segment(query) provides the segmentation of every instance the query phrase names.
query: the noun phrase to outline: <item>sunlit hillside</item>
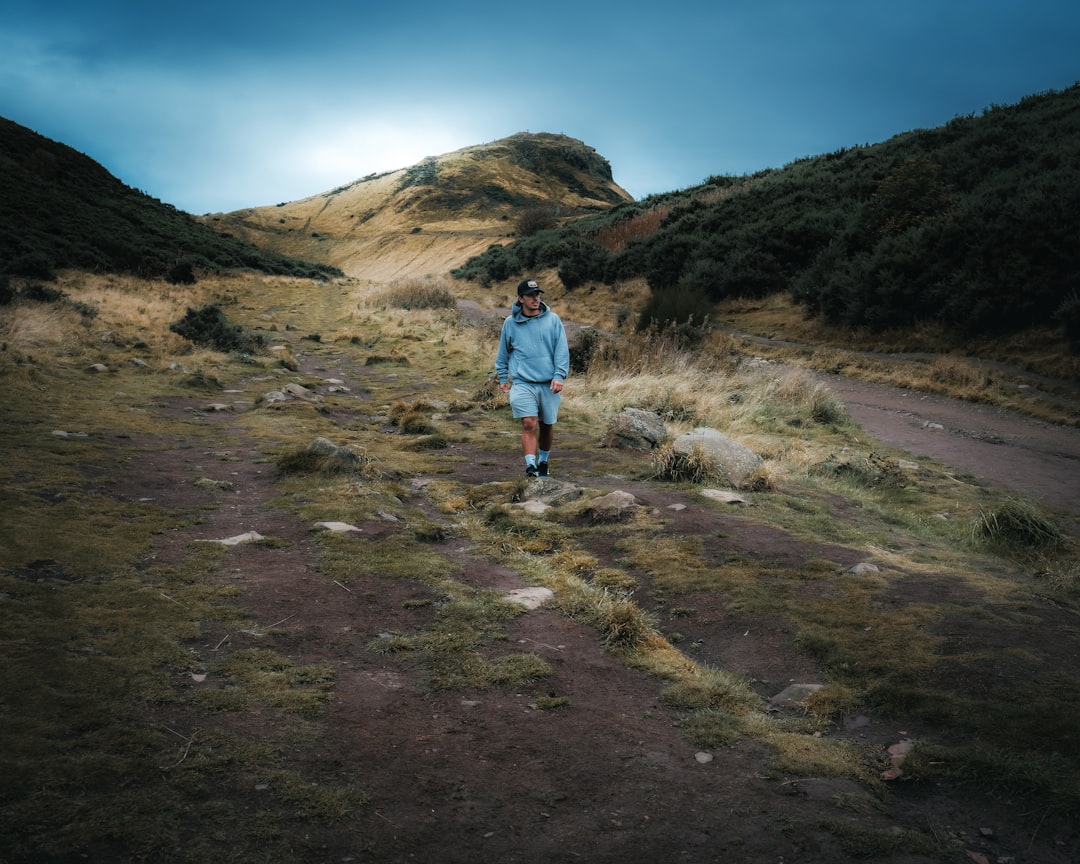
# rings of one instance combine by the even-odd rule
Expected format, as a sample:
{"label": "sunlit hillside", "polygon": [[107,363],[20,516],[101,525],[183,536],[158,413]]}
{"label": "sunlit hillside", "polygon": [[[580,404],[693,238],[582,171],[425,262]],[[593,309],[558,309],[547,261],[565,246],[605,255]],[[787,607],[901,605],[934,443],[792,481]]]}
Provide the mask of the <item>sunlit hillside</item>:
{"label": "sunlit hillside", "polygon": [[520,218],[532,216],[555,225],[632,200],[613,180],[610,163],[585,143],[566,136],[542,133],[520,133],[501,140],[427,158],[414,166],[383,174],[370,175],[337,188],[298,201],[203,217],[215,230],[235,234],[263,248],[332,265],[357,278],[384,279],[410,274],[444,273],[495,243],[507,243],[517,232]]}

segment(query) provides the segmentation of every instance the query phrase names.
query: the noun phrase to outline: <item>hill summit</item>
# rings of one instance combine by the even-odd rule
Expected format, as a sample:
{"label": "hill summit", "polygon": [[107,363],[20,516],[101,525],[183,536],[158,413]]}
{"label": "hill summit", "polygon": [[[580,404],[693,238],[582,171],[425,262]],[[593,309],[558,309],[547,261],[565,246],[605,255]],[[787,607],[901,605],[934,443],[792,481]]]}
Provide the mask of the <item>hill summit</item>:
{"label": "hill summit", "polygon": [[582,141],[560,134],[523,132],[499,140],[427,158],[410,167],[364,177],[335,189],[292,202],[201,217],[218,231],[243,238],[263,249],[335,266],[354,278],[387,279],[408,273],[445,272],[495,243],[508,242],[523,217],[531,216],[556,224],[634,200],[614,182],[610,162]]}

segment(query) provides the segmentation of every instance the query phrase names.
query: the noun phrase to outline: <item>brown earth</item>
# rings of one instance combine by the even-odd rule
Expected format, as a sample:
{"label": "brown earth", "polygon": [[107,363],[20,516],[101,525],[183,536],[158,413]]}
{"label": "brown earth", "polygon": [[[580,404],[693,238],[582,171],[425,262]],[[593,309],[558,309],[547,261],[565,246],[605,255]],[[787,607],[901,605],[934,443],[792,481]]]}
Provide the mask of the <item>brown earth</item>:
{"label": "brown earth", "polygon": [[[220,443],[210,451],[181,437],[115,440],[129,455],[130,472],[120,480],[123,496],[202,514],[197,524],[161,535],[153,553],[160,562],[182,558],[192,540],[228,538],[251,530],[291,542],[286,548],[242,544],[230,550],[219,578],[243,587],[242,605],[263,628],[275,625],[274,648],[299,663],[330,664],[337,679],[319,741],[289,754],[306,776],[359,784],[372,799],[339,825],[303,821],[287,826],[302,861],[430,862],[848,862],[1006,861],[1057,864],[1080,860],[1080,832],[1043,805],[989,790],[930,783],[891,782],[883,798],[850,779],[774,776],[766,747],[748,738],[704,756],[685,739],[677,713],[659,702],[663,681],[626,666],[603,648],[595,631],[543,607],[514,619],[503,651],[532,650],[550,664],[554,675],[535,687],[517,690],[431,692],[420,671],[365,647],[381,633],[421,627],[433,614],[432,607],[405,602],[435,598],[426,586],[389,578],[353,591],[318,575],[312,526],[274,506],[274,469],[231,412],[200,413],[200,399],[161,405],[165,413],[197,417],[215,430]],[[836,388],[871,434],[1076,511],[1077,432],[1039,427],[1010,416],[837,380]],[[861,550],[804,542],[774,527],[718,511],[658,483],[615,481],[606,475],[610,455],[579,434],[557,440],[555,474],[606,491],[620,487],[667,516],[661,531],[701,535],[726,549],[796,567],[814,558],[850,565],[864,559]],[[791,683],[824,681],[823,672],[795,644],[790,622],[727,609],[722,597],[703,595],[681,599],[698,614],[676,623],[701,661],[745,676],[766,700]],[[1025,621],[1015,621],[1008,632],[1027,649],[1068,666],[1080,660],[1080,624],[1073,613],[1033,601]],[[829,735],[852,742],[885,764],[886,747],[924,731],[905,720],[860,715],[846,718]],[[457,448],[469,461],[448,463],[455,479],[475,485],[518,475],[521,462],[509,436],[486,450]],[[470,586],[507,589],[527,586],[522,578],[453,536],[435,547],[462,568],[460,579]],[[184,716],[183,709],[169,709],[168,726],[181,731],[212,722],[257,738],[274,734],[274,716]],[[206,632],[190,650],[204,659],[261,643],[252,632]],[[311,375],[340,378],[358,393],[371,370],[306,359]],[[268,790],[243,773],[230,779],[237,808],[255,813]],[[899,586],[905,603],[962,592],[959,586],[922,579]],[[939,852],[882,851],[880,837],[904,838],[910,830],[936,841]],[[358,524],[357,555],[368,540],[405,527],[383,520]],[[192,484],[197,475],[230,482],[234,491],[220,500]],[[538,696],[568,696],[569,709],[537,710]],[[988,634],[959,629],[944,633],[959,647]],[[607,566],[613,553],[614,535],[589,550]],[[1003,670],[974,671],[964,685],[976,688]],[[440,518],[416,486],[409,504]],[[402,392],[416,392],[425,386],[401,374]],[[983,452],[1006,455],[996,468]],[[636,599],[648,606],[652,594],[647,586]],[[922,417],[946,428],[924,430]]]}

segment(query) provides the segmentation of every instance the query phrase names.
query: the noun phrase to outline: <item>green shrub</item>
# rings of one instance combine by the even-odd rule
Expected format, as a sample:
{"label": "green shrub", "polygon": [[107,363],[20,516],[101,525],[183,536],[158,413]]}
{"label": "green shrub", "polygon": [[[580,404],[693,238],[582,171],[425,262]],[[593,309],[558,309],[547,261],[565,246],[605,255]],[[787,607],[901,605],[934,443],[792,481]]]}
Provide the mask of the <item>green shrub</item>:
{"label": "green shrub", "polygon": [[[812,315],[835,325],[883,330],[933,322],[956,334],[1015,332],[1031,326],[1064,325],[1071,344],[1080,350],[1076,293],[1080,272],[1074,239],[1080,235],[1080,86],[1036,95],[1013,106],[993,106],[977,117],[957,118],[942,127],[905,132],[878,144],[840,150],[741,178],[711,178],[703,185],[612,207],[555,229],[541,230],[469,260],[451,275],[490,284],[523,272],[555,267],[568,290],[586,283],[646,278],[653,296],[637,325],[704,319],[713,303],[725,297],[760,297],[786,291]],[[627,229],[647,213],[650,217],[639,232]]]}
{"label": "green shrub", "polygon": [[188,307],[184,318],[169,325],[171,331],[192,342],[224,352],[237,352],[254,353],[266,347],[262,335],[245,332],[241,326],[231,324],[218,306],[214,304],[208,304],[197,310]]}
{"label": "green shrub", "polygon": [[56,265],[53,259],[47,254],[38,252],[30,252],[22,255],[13,256],[5,268],[8,273],[48,281],[56,280]]}
{"label": "green shrub", "polygon": [[197,282],[192,263],[189,259],[184,259],[174,264],[169,270],[166,275],[166,281],[172,284],[180,284],[191,285]]}
{"label": "green shrub", "polygon": [[1062,323],[1070,350],[1074,353],[1080,353],[1080,293],[1074,289],[1064,300],[1055,313],[1055,318]]}
{"label": "green shrub", "polygon": [[521,237],[530,236],[540,231],[555,227],[557,220],[553,209],[546,207],[531,207],[524,211],[515,222],[515,233]]}
{"label": "green shrub", "polygon": [[293,450],[283,454],[276,459],[276,468],[281,475],[316,475],[329,476],[353,474],[369,475],[373,469],[373,460],[365,454],[358,453],[350,448],[326,448],[310,447]]}
{"label": "green shrub", "polygon": [[43,303],[55,303],[65,299],[66,295],[64,292],[58,289],[38,283],[32,283],[24,287],[21,293],[23,298],[36,302]]}

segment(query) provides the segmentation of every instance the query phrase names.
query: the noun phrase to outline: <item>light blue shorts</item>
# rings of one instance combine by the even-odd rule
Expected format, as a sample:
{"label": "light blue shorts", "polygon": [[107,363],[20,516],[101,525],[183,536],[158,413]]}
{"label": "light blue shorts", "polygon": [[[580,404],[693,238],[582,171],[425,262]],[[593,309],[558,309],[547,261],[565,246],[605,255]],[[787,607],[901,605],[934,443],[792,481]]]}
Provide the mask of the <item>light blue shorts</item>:
{"label": "light blue shorts", "polygon": [[557,423],[558,412],[561,400],[561,393],[551,393],[550,383],[536,384],[525,382],[513,381],[509,396],[510,404],[514,418],[538,417],[540,422],[550,425]]}

